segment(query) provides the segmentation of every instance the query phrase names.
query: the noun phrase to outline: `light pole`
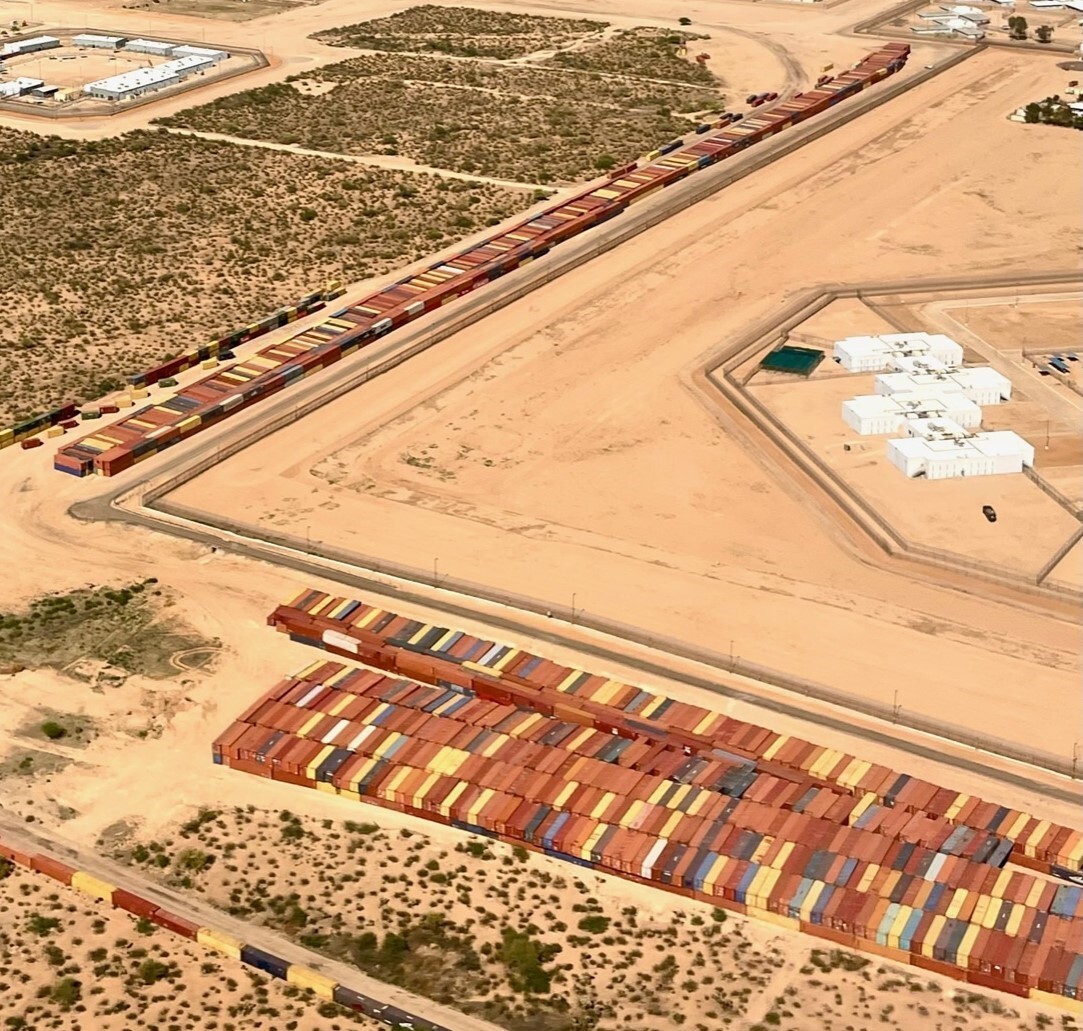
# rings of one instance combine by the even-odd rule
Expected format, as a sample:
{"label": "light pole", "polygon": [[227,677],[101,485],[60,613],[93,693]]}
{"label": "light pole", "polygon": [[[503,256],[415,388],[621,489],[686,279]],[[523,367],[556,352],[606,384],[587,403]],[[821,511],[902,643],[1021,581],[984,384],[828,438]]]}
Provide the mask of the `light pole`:
{"label": "light pole", "polygon": [[574,626],[575,621],[576,601],[577,594],[573,591],[571,599],[571,622]]}
{"label": "light pole", "polygon": [[438,558],[434,557],[433,564],[433,585],[435,588],[438,584]]}

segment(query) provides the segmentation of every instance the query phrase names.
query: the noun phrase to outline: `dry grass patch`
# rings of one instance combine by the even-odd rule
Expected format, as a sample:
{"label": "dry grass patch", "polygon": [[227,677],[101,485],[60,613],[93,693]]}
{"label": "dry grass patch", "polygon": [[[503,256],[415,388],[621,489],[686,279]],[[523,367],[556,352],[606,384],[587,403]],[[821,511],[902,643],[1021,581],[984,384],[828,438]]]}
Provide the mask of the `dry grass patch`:
{"label": "dry grass patch", "polygon": [[313,37],[331,45],[373,50],[422,52],[429,51],[458,56],[508,59],[566,46],[605,29],[608,23],[582,19],[552,18],[458,7],[423,5],[386,17],[316,33]]}
{"label": "dry grass patch", "polygon": [[355,282],[413,261],[479,228],[499,222],[529,201],[522,194],[490,186],[408,173],[368,169],[350,164],[153,132],[82,144],[0,130],[0,224],[5,225],[5,277],[0,283],[0,421],[25,416],[70,399],[87,401],[121,385],[125,374],[146,367],[265,314],[332,279]]}
{"label": "dry grass patch", "polygon": [[510,67],[493,63],[396,55],[371,55],[308,71],[303,79],[338,83],[335,89],[318,96],[298,91],[289,81],[229,96],[161,120],[162,124],[355,154],[402,154],[427,165],[531,183],[570,182],[593,176],[606,156],[623,163],[690,129],[692,113],[722,109],[722,94],[709,88],[535,65]]}
{"label": "dry grass patch", "polygon": [[[674,31],[645,26],[621,31],[603,42],[569,51],[560,52],[552,56],[551,63],[563,67],[626,76],[644,76],[693,84],[707,88],[716,88],[720,83],[709,69],[695,62],[696,49],[693,42],[709,38],[698,34]],[[679,48],[687,48],[688,56],[680,56]]]}

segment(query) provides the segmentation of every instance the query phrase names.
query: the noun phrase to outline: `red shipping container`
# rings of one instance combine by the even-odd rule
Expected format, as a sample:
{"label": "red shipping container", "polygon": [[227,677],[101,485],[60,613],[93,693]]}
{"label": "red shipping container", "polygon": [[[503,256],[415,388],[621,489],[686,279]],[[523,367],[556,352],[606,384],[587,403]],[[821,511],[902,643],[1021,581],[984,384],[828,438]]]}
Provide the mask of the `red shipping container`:
{"label": "red shipping container", "polygon": [[196,938],[200,925],[180,916],[159,908],[150,915],[149,919],[156,924],[192,940]]}

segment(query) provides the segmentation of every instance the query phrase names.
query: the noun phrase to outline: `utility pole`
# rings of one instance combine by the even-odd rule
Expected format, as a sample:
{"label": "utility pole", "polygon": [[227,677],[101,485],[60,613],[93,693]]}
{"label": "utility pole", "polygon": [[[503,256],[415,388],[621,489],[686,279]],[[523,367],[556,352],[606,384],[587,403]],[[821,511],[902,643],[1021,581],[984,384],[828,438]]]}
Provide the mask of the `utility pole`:
{"label": "utility pole", "polygon": [[575,623],[576,603],[576,599],[577,595],[573,591],[571,599],[571,624],[574,625]]}
{"label": "utility pole", "polygon": [[892,715],[893,722],[897,723],[899,714],[898,693],[897,688],[894,692],[893,707],[893,717]]}
{"label": "utility pole", "polygon": [[438,584],[438,558],[434,557],[433,564],[433,585],[435,588]]}

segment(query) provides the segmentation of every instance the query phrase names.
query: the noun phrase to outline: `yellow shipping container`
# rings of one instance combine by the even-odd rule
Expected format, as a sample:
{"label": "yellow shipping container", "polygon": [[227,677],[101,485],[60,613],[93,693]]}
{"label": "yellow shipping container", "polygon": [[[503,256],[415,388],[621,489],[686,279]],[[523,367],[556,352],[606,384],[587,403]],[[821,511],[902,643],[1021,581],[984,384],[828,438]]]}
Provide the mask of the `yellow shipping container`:
{"label": "yellow shipping container", "polygon": [[1083,866],[1083,834],[1077,834],[1075,839],[1070,839],[1066,845],[1062,854],[1067,866],[1071,869],[1077,869]]}
{"label": "yellow shipping container", "polygon": [[964,903],[970,893],[965,889],[957,888],[944,915],[950,919],[955,919],[961,910]]}
{"label": "yellow shipping container", "polygon": [[303,680],[307,679],[321,667],[325,662],[322,658],[311,663],[302,670],[294,675],[294,679]]}
{"label": "yellow shipping container", "polygon": [[672,783],[668,781],[661,781],[648,798],[647,802],[652,805],[657,805],[662,797],[670,790]]}
{"label": "yellow shipping container", "polygon": [[1001,871],[994,885],[991,890],[991,896],[1002,899],[1004,896],[1004,892],[1011,880],[1013,875],[1013,870],[1009,868],[1004,868]]}
{"label": "yellow shipping container", "polygon": [[585,728],[574,736],[565,747],[567,751],[573,753],[577,751],[581,745],[591,738],[596,732],[591,728]]}
{"label": "yellow shipping container", "polygon": [[338,795],[339,791],[332,783],[322,781],[315,781],[314,784],[316,790],[331,794]]}
{"label": "yellow shipping container", "polygon": [[415,792],[412,803],[415,808],[422,809],[428,793],[432,788],[442,777],[441,773],[432,772],[429,776]]}
{"label": "yellow shipping container", "polygon": [[45,432],[45,437],[52,438],[65,434],[65,429],[60,426],[54,426],[49,428]]}
{"label": "yellow shipping container", "polygon": [[1070,999],[1066,996],[1044,992],[1032,987],[1029,991],[1029,998],[1034,1001],[1055,1007],[1064,1011],[1071,1013],[1083,1015],[1083,1001]]}
{"label": "yellow shipping container", "polygon": [[703,884],[703,893],[709,896],[714,895],[716,884],[724,872],[729,861],[728,857],[722,856],[717,857],[704,879]]}
{"label": "yellow shipping container", "polygon": [[309,968],[292,964],[287,968],[286,979],[288,983],[310,990],[319,997],[333,1002],[333,993],[338,982]]}
{"label": "yellow shipping container", "polygon": [[314,617],[319,615],[329,608],[337,606],[343,599],[329,595],[318,602],[315,606],[310,609],[308,614]]}
{"label": "yellow shipping container", "polygon": [[328,618],[337,620],[340,616],[353,602],[349,599],[344,599],[340,604],[336,605],[332,611],[328,613]]}
{"label": "yellow shipping container", "polygon": [[300,727],[296,733],[298,737],[304,738],[315,726],[323,720],[325,713],[318,711],[313,713],[305,723]]}
{"label": "yellow shipping container", "polygon": [[[901,948],[899,937],[914,911],[910,906],[900,905],[899,911],[887,933],[887,943],[890,948]],[[802,919],[808,919],[802,910]]]}
{"label": "yellow shipping container", "polygon": [[843,756],[843,752],[833,749],[827,749],[823,755],[814,763],[809,772],[812,776],[820,778],[825,778],[827,773],[836,765]]}
{"label": "yellow shipping container", "polygon": [[384,788],[385,796],[390,800],[398,801],[399,790],[403,783],[416,772],[414,768],[404,766],[397,770],[385,784]]}
{"label": "yellow shipping container", "polygon": [[600,820],[602,815],[613,801],[618,797],[615,792],[606,792],[596,806],[592,810],[589,815],[593,819]]}
{"label": "yellow shipping container", "polygon": [[746,905],[766,910],[770,892],[780,872],[768,867],[762,867],[755,875],[745,894]]}
{"label": "yellow shipping container", "polygon": [[359,791],[359,787],[361,782],[376,765],[376,761],[370,758],[357,770],[352,775],[349,783],[342,793],[357,794]]}
{"label": "yellow shipping container", "polygon": [[378,608],[373,608],[360,619],[353,624],[356,628],[363,629],[385,614],[385,610]]}
{"label": "yellow shipping container", "polygon": [[614,199],[621,196],[621,192],[617,190],[601,188],[594,191],[590,195],[604,199]]}
{"label": "yellow shipping container", "polygon": [[427,634],[434,628],[432,624],[424,624],[421,628],[419,628],[413,636],[409,640],[409,644],[416,644]]}
{"label": "yellow shipping container", "polygon": [[446,817],[450,817],[453,808],[458,799],[466,790],[469,785],[464,781],[460,781],[449,793],[439,807],[440,813]]}
{"label": "yellow shipping container", "polygon": [[201,420],[199,416],[191,416],[180,421],[177,425],[178,431],[183,434],[201,424]]}
{"label": "yellow shipping container", "polygon": [[715,724],[723,718],[721,714],[712,712],[706,715],[693,729],[693,733],[699,735],[709,734],[714,728]]}
{"label": "yellow shipping container", "polygon": [[585,842],[580,852],[580,858],[590,861],[591,857],[591,852],[594,846],[608,829],[608,825],[602,824],[596,828]]}
{"label": "yellow shipping container", "polygon": [[430,650],[434,652],[438,652],[445,647],[457,631],[453,630],[448,630],[442,637],[431,646]]}
{"label": "yellow shipping container", "polygon": [[868,761],[854,758],[847,766],[838,777],[836,782],[842,787],[851,792],[856,785],[867,772],[871,765]]}
{"label": "yellow shipping container", "polygon": [[922,955],[931,959],[934,957],[934,946],[938,939],[948,918],[942,915],[937,915],[932,922],[921,946]]}
{"label": "yellow shipping container", "polygon": [[[1001,911],[1003,904],[1003,900],[995,898],[990,898],[984,914],[981,920],[981,926],[987,929],[993,929]],[[973,922],[978,923],[977,919],[972,918]]]}
{"label": "yellow shipping container", "polygon": [[510,732],[510,736],[516,738],[521,738],[526,736],[540,721],[544,721],[545,717],[540,713],[532,713]]}
{"label": "yellow shipping container", "polygon": [[477,823],[478,816],[484,807],[491,799],[495,793],[495,789],[486,788],[471,807],[468,813],[468,822],[473,824]]}
{"label": "yellow shipping container", "polygon": [[847,819],[848,826],[854,826],[863,813],[873,804],[877,801],[877,797],[875,793],[871,792],[866,792],[851,811]]}
{"label": "yellow shipping container", "polygon": [[693,788],[696,793],[695,800],[687,807],[686,811],[689,816],[694,816],[698,815],[701,809],[714,797],[714,793],[697,788]]}
{"label": "yellow shipping container", "polygon": [[553,808],[560,809],[567,800],[579,787],[579,782],[575,781],[569,781],[564,787],[553,802]]}
{"label": "yellow shipping container", "polygon": [[634,800],[620,819],[619,824],[622,828],[627,829],[631,824],[635,820],[646,804],[643,800]]}
{"label": "yellow shipping container", "polygon": [[952,822],[970,798],[968,794],[960,794],[948,808],[945,813],[945,819]]}
{"label": "yellow shipping container", "polygon": [[196,941],[202,945],[235,960],[240,960],[243,943],[240,939],[223,931],[208,927],[197,930]]}
{"label": "yellow shipping container", "polygon": [[781,870],[784,868],[787,859],[795,847],[795,842],[785,842],[780,848],[778,853],[771,863],[772,867]]}
{"label": "yellow shipping container", "polygon": [[774,741],[763,751],[763,760],[771,760],[784,745],[790,739],[788,735],[778,735]]}
{"label": "yellow shipping container", "polygon": [[141,399],[149,396],[149,392],[147,388],[130,388],[129,394],[132,398]]}
{"label": "yellow shipping container", "polygon": [[508,652],[495,663],[492,668],[496,671],[501,672],[517,658],[521,653],[520,649],[516,648],[511,648]]}
{"label": "yellow shipping container", "polygon": [[757,910],[754,915],[756,918],[771,924],[796,931],[800,929],[799,921],[795,918],[780,915],[776,913],[772,912]]}
{"label": "yellow shipping container", "polygon": [[213,369],[217,367],[219,363],[216,359],[210,358],[211,359],[204,360],[201,364],[201,368],[205,370],[209,370]]}
{"label": "yellow shipping container", "polygon": [[335,750],[335,746],[326,744],[307,767],[305,774],[308,779],[315,780],[316,772],[320,764],[330,756]]}
{"label": "yellow shipping container", "polygon": [[[670,809],[676,810],[692,790],[691,785],[685,784],[681,784],[677,789],[665,803],[666,807]],[[672,787],[672,783],[667,783],[667,787]]]}
{"label": "yellow shipping container", "polygon": [[506,743],[508,739],[506,735],[499,735],[486,744],[479,754],[487,758],[492,758]]}
{"label": "yellow shipping container", "polygon": [[770,836],[764,836],[749,858],[749,862],[760,864],[763,857],[772,846],[774,842]]}
{"label": "yellow shipping container", "polygon": [[867,892],[880,868],[879,864],[874,863],[870,863],[857,886],[857,892],[862,893]]}
{"label": "yellow shipping container", "polygon": [[971,924],[967,929],[956,951],[955,961],[957,965],[965,969],[968,963],[972,949],[982,928],[975,924]]}
{"label": "yellow shipping container", "polygon": [[1016,936],[1027,910],[1022,905],[1014,904],[1005,928],[1005,932],[1012,937]]}
{"label": "yellow shipping container", "polygon": [[566,691],[573,681],[574,681],[581,676],[583,671],[577,670],[573,670],[557,685],[556,690],[562,692]]}
{"label": "yellow shipping container", "polygon": [[1025,855],[1033,857],[1038,844],[1039,844],[1051,825],[1051,821],[1047,820],[1041,820],[1023,843],[1023,850]]}
{"label": "yellow shipping container", "polygon": [[668,839],[674,830],[677,828],[684,818],[684,814],[677,812],[673,812],[659,833],[659,837]]}
{"label": "yellow shipping container", "polygon": [[129,397],[118,397],[113,403],[119,408],[126,408],[135,406],[133,400]]}
{"label": "yellow shipping container", "polygon": [[96,900],[112,902],[115,886],[109,883],[83,871],[77,871],[72,875],[71,887]]}

